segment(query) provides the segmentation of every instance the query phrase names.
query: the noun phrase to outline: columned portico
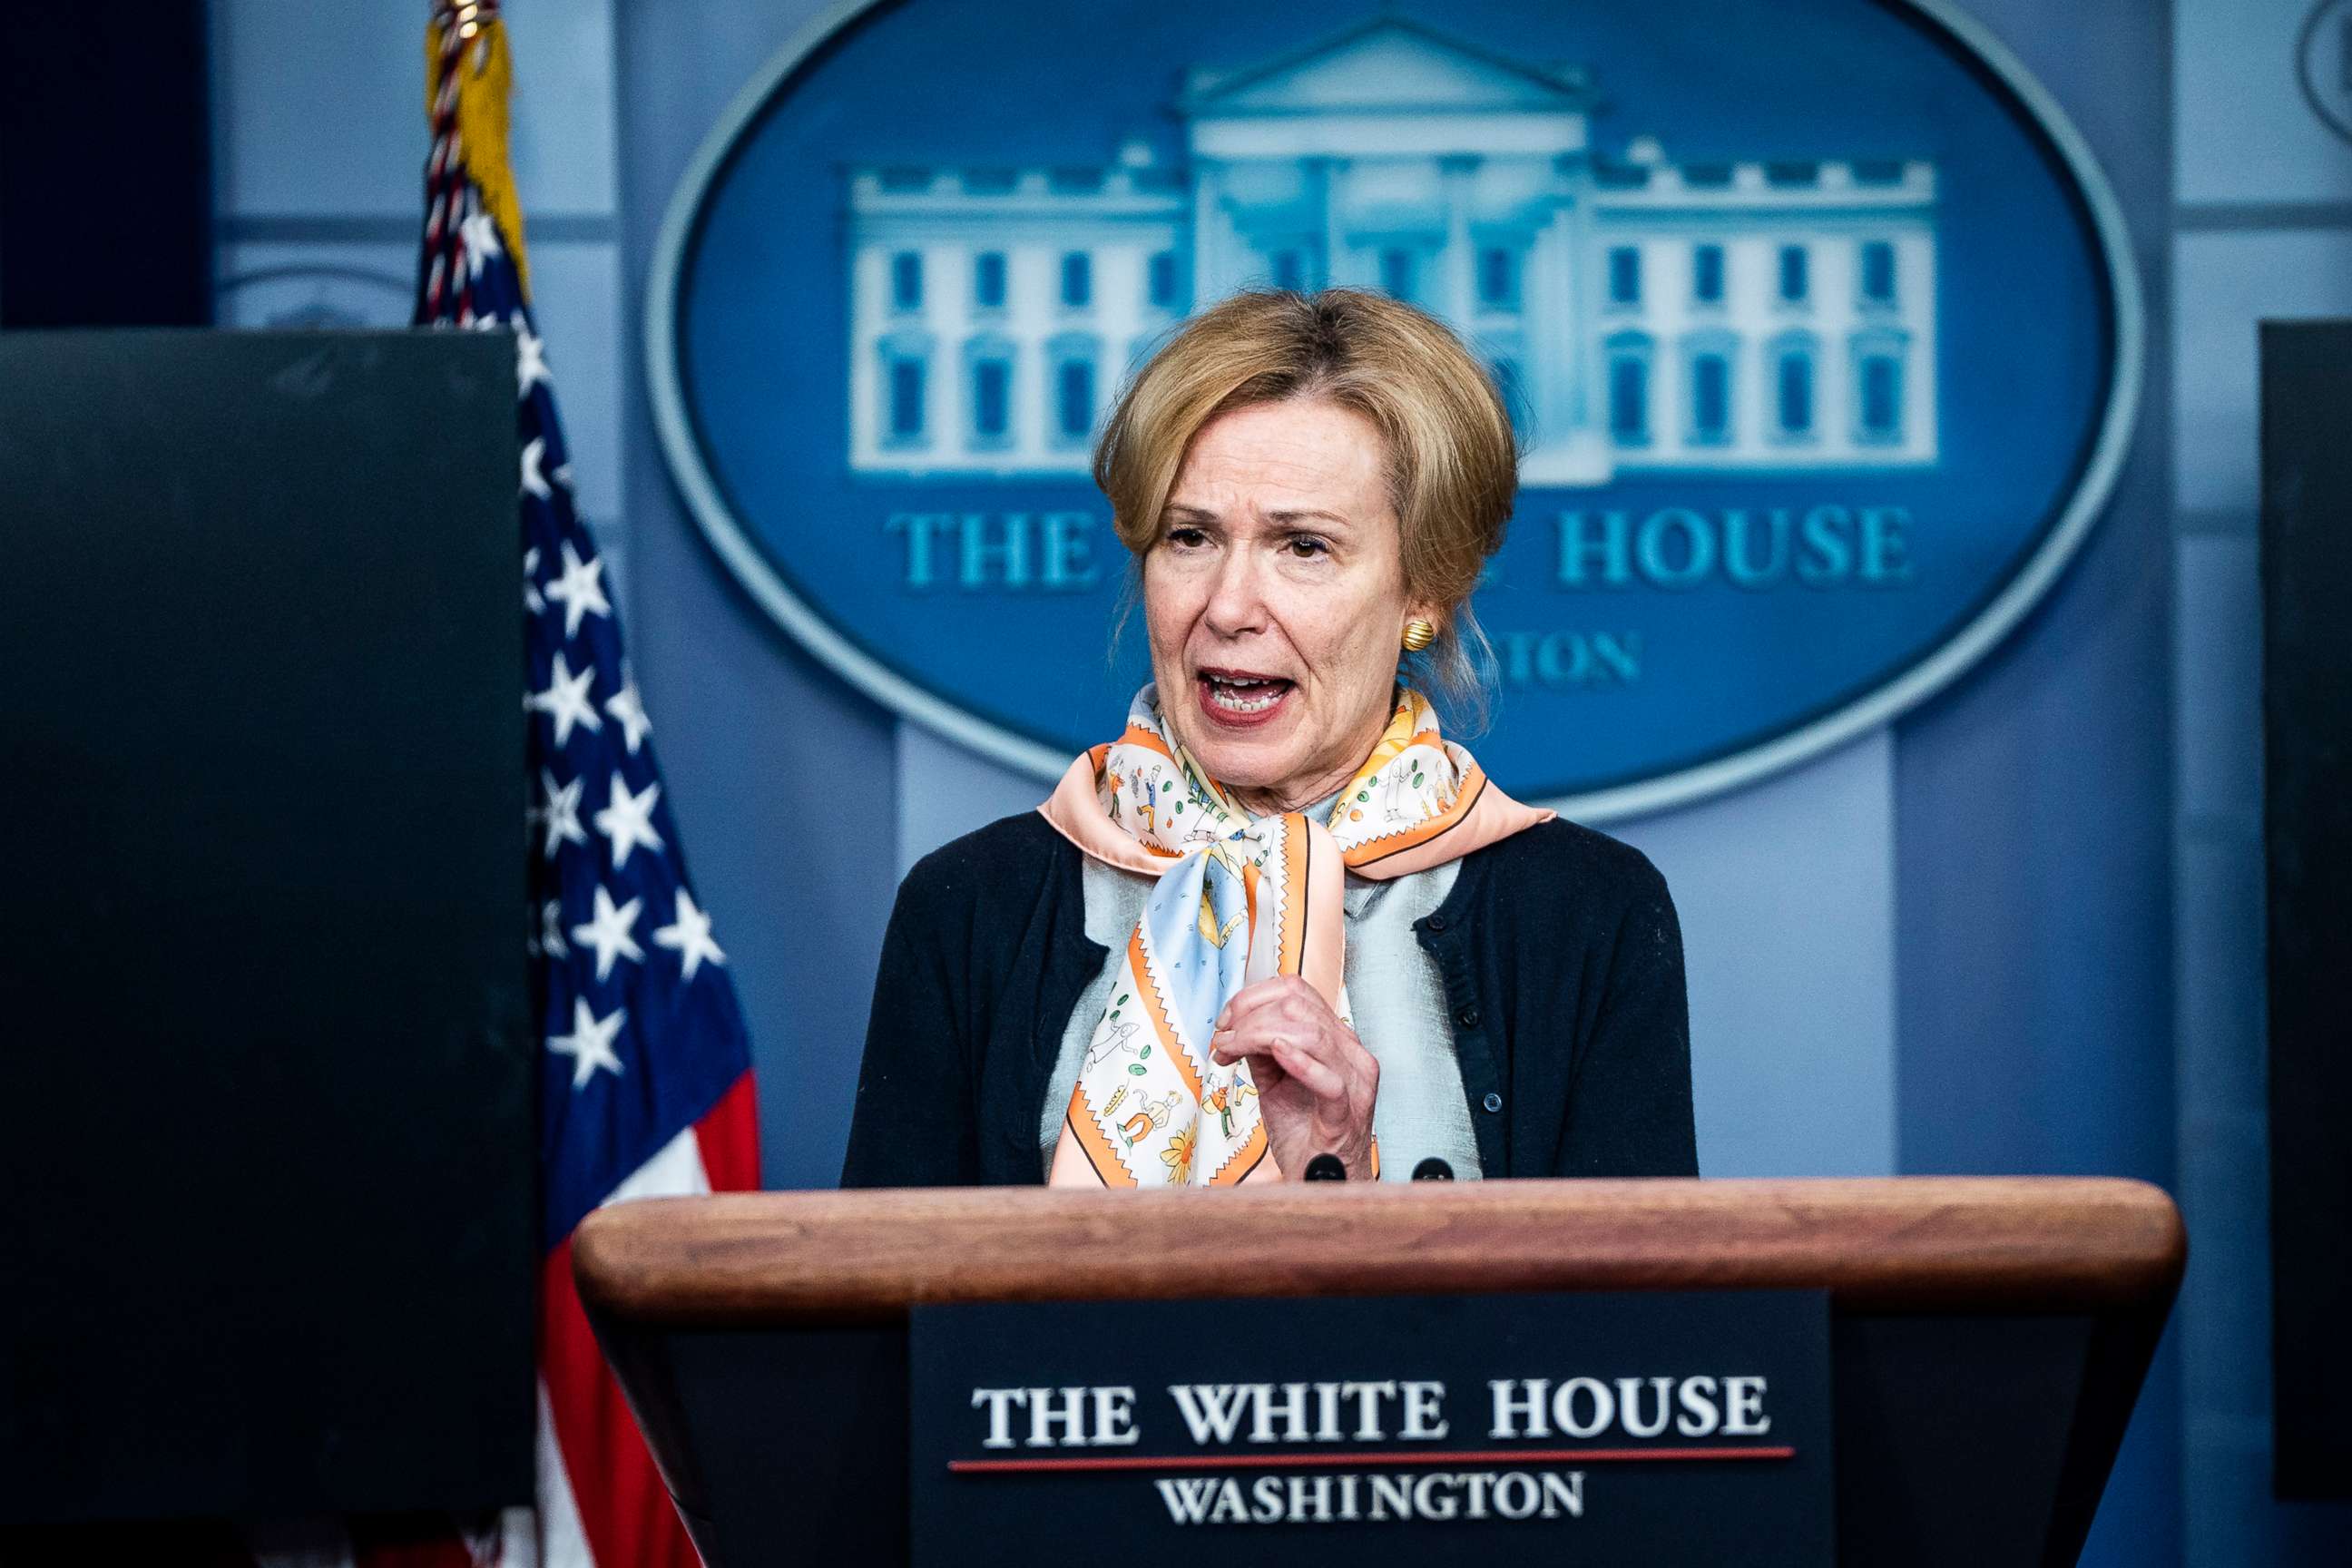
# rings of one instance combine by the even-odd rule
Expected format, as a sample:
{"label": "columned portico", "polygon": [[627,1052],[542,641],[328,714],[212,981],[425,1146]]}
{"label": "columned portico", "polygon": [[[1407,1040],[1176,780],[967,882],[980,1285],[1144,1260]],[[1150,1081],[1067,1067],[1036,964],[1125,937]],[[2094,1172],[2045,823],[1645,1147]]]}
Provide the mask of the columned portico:
{"label": "columned portico", "polygon": [[1456,324],[1471,321],[1475,310],[1473,269],[1475,263],[1470,232],[1470,186],[1479,161],[1475,155],[1457,154],[1444,158],[1439,164],[1445,237],[1444,252],[1444,312]]}
{"label": "columned portico", "polygon": [[1677,164],[1652,135],[1605,152],[1591,143],[1592,89],[1581,69],[1516,59],[1404,17],[1385,15],[1255,66],[1191,69],[1177,102],[1183,162],[1138,134],[1106,169],[863,168],[851,172],[851,468],[866,472],[1086,473],[1090,433],[1118,377],[1168,326],[1244,286],[1385,288],[1442,316],[1484,358],[1523,423],[1523,484],[1597,487],[1630,471],[1924,468],[1937,461],[1936,169],[1919,159]]}

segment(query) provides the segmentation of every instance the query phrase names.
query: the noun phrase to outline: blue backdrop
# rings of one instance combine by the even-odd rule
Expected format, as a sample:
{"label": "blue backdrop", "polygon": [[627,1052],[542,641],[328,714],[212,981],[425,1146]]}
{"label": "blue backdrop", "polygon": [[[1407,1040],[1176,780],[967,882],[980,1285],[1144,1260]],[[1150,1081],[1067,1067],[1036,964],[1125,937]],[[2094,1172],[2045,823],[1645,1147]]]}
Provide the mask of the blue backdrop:
{"label": "blue backdrop", "polygon": [[[1528,489],[1476,608],[1501,635],[1600,628],[1641,652],[1637,679],[1584,684],[1514,683],[1480,757],[1507,788],[1541,799],[1654,777],[1759,743],[1871,692],[1959,631],[2045,537],[2086,465],[2113,371],[2106,272],[2077,193],[2037,123],[1983,67],[1910,11],[1845,0],[1759,7],[1714,0],[1664,0],[1636,11],[1481,0],[1444,9],[1446,33],[1513,59],[1588,66],[1603,103],[1593,122],[1597,155],[1618,163],[1637,136],[1660,135],[1676,163],[1828,158],[1933,160],[1936,181],[1930,354],[1934,462],[1872,468],[1790,450],[1742,472],[1723,464],[1624,473],[1595,489]],[[1371,14],[1356,0],[1132,8],[1104,27],[1099,6],[1052,4],[1025,8],[1018,29],[981,0],[925,0],[869,12],[793,72],[735,142],[702,206],[678,284],[678,374],[700,452],[737,524],[793,590],[871,658],[966,711],[1068,755],[1112,731],[1141,672],[1139,648],[1111,670],[1097,655],[1124,571],[1101,497],[1086,479],[852,473],[845,168],[1100,168],[1123,141],[1142,137],[1161,167],[1184,165],[1183,132],[1169,111],[1181,64],[1251,65],[1337,35]],[[1900,565],[1876,574],[1849,563],[1842,581],[1741,585],[1719,569],[1689,585],[1567,586],[1559,581],[1563,512],[1626,514],[1629,529],[1670,508],[1664,561],[1683,565],[1696,524],[1745,512],[1760,539],[1777,512],[1793,532],[1814,507],[1838,507],[1848,552],[1865,509],[1901,521]],[[1091,520],[1092,585],[1069,593],[970,592],[908,583],[906,538],[887,519],[949,512],[1076,513]],[[1791,207],[1777,214],[1784,235],[1843,223]],[[964,213],[941,230],[964,235],[987,220]],[[1810,311],[1767,327],[1807,326]]]}

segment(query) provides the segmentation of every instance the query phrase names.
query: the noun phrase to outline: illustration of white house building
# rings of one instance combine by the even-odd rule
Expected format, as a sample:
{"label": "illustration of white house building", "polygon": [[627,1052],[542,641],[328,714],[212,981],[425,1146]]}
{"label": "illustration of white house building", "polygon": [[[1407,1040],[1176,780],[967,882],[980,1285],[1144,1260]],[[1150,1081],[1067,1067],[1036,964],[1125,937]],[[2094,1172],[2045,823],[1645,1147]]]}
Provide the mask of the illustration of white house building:
{"label": "illustration of white house building", "polygon": [[1191,69],[1176,108],[1185,128],[1185,164],[1171,169],[1137,138],[1110,164],[1074,168],[858,167],[848,172],[851,468],[874,474],[1085,474],[1090,437],[1122,379],[1189,312],[1245,285],[1374,287],[1438,313],[1474,344],[1503,388],[1528,447],[1521,476],[1528,485],[1598,485],[1628,471],[1920,467],[1937,459],[1934,166],[1909,159],[1671,162],[1649,136],[1602,161],[1589,138],[1595,94],[1581,69],[1517,61],[1391,14],[1309,47],[1241,69]]}

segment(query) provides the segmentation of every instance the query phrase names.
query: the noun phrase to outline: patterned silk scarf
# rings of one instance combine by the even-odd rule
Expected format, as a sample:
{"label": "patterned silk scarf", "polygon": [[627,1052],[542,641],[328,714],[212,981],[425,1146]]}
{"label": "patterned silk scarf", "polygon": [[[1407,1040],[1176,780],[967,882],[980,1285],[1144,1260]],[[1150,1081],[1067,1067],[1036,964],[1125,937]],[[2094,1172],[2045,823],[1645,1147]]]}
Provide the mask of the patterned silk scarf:
{"label": "patterned silk scarf", "polygon": [[1051,1184],[1113,1186],[1223,1185],[1281,1176],[1268,1149],[1247,1061],[1219,1067],[1208,1053],[1213,1026],[1228,1000],[1248,984],[1276,974],[1303,974],[1344,1021],[1351,1020],[1344,988],[1344,871],[1386,880],[1453,859],[1555,816],[1512,800],[1491,784],[1464,747],[1441,739],[1435,712],[1420,694],[1402,687],[1389,725],[1333,808],[1328,826],[1297,812],[1255,818],[1188,755],[1165,723],[1150,684],[1132,704],[1125,734],[1076,758],[1041,813],[1066,837],[1098,861],[1158,878],[1127,947],[1108,1005],[1094,1028],[1050,1172]]}

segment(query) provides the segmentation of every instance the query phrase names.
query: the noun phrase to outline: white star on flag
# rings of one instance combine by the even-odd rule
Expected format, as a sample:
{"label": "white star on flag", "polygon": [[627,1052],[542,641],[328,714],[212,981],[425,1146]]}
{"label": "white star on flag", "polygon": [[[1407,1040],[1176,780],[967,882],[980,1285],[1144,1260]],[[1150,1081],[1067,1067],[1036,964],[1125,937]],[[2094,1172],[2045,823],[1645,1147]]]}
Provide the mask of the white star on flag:
{"label": "white star on flag", "polygon": [[528,698],[528,707],[550,714],[555,727],[555,744],[564,746],[575,723],[593,732],[602,730],[602,721],[586,694],[596,675],[593,666],[583,668],[576,677],[572,674],[561,650],[552,656],[549,688]]}
{"label": "white star on flag", "polygon": [[543,340],[532,332],[528,325],[519,321],[516,324],[518,363],[517,374],[519,397],[527,397],[534,385],[548,384],[551,378],[543,355]]}
{"label": "white star on flag", "polygon": [[625,685],[622,690],[604,703],[604,710],[622,725],[627,752],[632,756],[635,755],[646,734],[649,732],[650,725],[632,675],[625,669]]}
{"label": "white star on flag", "polygon": [[563,938],[562,925],[562,904],[559,899],[546,900],[541,911],[541,944],[547,956],[560,959],[568,955],[569,948]]}
{"label": "white star on flag", "polygon": [[562,574],[544,590],[547,600],[564,605],[566,638],[576,636],[581,620],[588,614],[609,616],[611,607],[601,584],[602,559],[582,562],[568,541],[560,546],[564,567]]}
{"label": "white star on flag", "polygon": [[541,500],[550,499],[551,490],[546,479],[541,472],[545,451],[545,438],[535,437],[522,448],[520,461],[520,484],[523,491]]}
{"label": "white star on flag", "polygon": [[545,828],[544,858],[553,858],[563,842],[585,844],[588,838],[578,816],[584,783],[583,779],[575,779],[567,784],[559,785],[551,770],[542,770],[542,782],[547,799],[546,805],[538,815]]}
{"label": "white star on flag", "polygon": [[676,889],[676,923],[656,930],[652,940],[660,946],[680,952],[683,964],[682,978],[691,982],[702,960],[723,965],[726,956],[711,937],[711,920],[708,912],[699,909],[683,886]]}
{"label": "white star on flag", "polygon": [[642,845],[650,850],[660,850],[664,845],[650,823],[650,815],[662,791],[659,783],[649,784],[642,795],[631,795],[623,775],[617,771],[613,774],[609,805],[593,817],[595,826],[610,839],[615,869],[625,867],[634,846]]}
{"label": "white star on flag", "polygon": [[616,954],[641,963],[645,954],[633,938],[633,927],[640,912],[642,900],[635,898],[616,909],[606,888],[600,883],[593,889],[594,917],[591,922],[575,927],[571,935],[584,947],[594,949],[597,960],[596,976],[600,983],[608,978]]}
{"label": "white star on flag", "polygon": [[502,253],[494,219],[487,211],[477,211],[460,222],[460,228],[469,278],[478,279],[490,258]]}
{"label": "white star on flag", "polygon": [[597,1020],[584,997],[573,998],[573,1028],[570,1035],[551,1037],[546,1043],[551,1052],[573,1058],[572,1086],[575,1091],[583,1089],[600,1068],[611,1070],[617,1078],[625,1068],[613,1049],[613,1042],[625,1019],[625,1010],[617,1009],[606,1019]]}
{"label": "white star on flag", "polygon": [[525,576],[523,593],[525,607],[529,614],[536,615],[544,611],[545,604],[535,581],[541,557],[541,552],[536,546],[526,550],[523,559]]}

